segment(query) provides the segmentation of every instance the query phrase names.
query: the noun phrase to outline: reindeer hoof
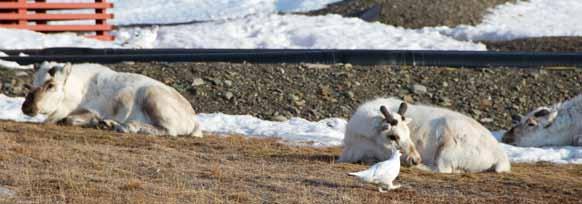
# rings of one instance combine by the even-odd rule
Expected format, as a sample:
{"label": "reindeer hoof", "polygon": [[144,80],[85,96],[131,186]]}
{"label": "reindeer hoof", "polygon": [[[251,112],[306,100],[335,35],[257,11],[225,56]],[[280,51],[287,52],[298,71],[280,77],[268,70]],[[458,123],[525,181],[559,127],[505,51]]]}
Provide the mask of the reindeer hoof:
{"label": "reindeer hoof", "polygon": [[98,129],[109,130],[118,130],[121,125],[117,122],[113,120],[100,120],[98,123],[97,127]]}

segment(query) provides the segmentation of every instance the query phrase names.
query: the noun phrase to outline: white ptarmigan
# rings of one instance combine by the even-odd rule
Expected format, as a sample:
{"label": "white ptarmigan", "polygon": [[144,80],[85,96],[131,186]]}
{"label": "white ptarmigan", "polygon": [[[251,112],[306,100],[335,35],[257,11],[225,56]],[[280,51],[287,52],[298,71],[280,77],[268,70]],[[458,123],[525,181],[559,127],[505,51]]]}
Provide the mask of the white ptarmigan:
{"label": "white ptarmigan", "polygon": [[356,177],[365,182],[375,184],[380,186],[378,188],[380,192],[387,192],[382,189],[384,187],[390,190],[396,189],[400,187],[400,185],[394,185],[393,182],[399,174],[400,170],[400,158],[401,154],[399,150],[396,150],[388,160],[374,164],[373,166],[366,170],[358,172],[352,173],[348,173],[348,175]]}

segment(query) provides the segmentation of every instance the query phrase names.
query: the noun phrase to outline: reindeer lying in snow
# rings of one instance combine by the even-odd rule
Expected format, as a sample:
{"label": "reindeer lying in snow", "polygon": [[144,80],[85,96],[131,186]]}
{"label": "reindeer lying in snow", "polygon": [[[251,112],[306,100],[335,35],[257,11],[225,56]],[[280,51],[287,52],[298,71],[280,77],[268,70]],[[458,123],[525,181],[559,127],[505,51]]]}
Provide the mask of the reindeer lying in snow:
{"label": "reindeer lying in snow", "polygon": [[502,138],[502,142],[520,146],[544,146],[555,145],[563,146],[567,145],[582,146],[582,94],[570,100],[556,104],[550,107],[540,107],[529,113],[525,117],[521,117],[514,118],[514,125]]}
{"label": "reindeer lying in snow", "polygon": [[[407,123],[410,130],[410,141],[409,148],[414,147],[420,156],[424,167],[428,167],[432,171],[444,173],[471,172],[479,172],[491,170],[498,172],[510,172],[510,164],[507,156],[499,144],[487,129],[473,119],[462,114],[446,109],[421,105],[410,105],[407,112],[402,115],[405,120],[412,119]],[[377,114],[361,111],[376,109],[381,106],[386,106],[390,110],[394,111],[400,108],[403,101],[392,98],[379,98],[366,103],[358,109],[348,124],[344,141],[344,154],[340,157],[340,161],[352,162],[364,160],[372,154],[379,160],[388,159],[387,149],[392,147],[384,145],[384,141],[368,139],[370,136],[359,132],[354,134],[351,129],[361,129],[367,126],[370,131],[380,123],[378,119],[373,119]],[[346,150],[350,152],[357,152],[358,154],[353,153],[347,154]],[[387,156],[378,158],[382,154]]]}
{"label": "reindeer lying in snow", "polygon": [[177,91],[162,83],[142,75],[116,72],[104,66],[96,64],[62,64],[45,62],[35,68],[32,90],[27,96],[22,108],[23,113],[32,116],[39,114],[47,115],[47,123],[61,122],[68,125],[76,125],[93,126],[101,124],[121,132],[134,133],[141,133],[157,135],[189,135],[198,137],[202,136],[199,124],[194,119],[195,113],[189,102],[180,95]]}

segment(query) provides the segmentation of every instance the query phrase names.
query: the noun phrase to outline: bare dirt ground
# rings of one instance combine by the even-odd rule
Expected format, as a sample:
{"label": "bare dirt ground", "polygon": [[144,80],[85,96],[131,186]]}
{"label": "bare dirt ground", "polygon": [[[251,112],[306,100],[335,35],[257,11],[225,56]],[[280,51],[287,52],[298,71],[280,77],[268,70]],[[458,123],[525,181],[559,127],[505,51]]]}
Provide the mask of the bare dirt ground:
{"label": "bare dirt ground", "polygon": [[415,169],[404,168],[396,182],[404,187],[388,193],[379,193],[374,186],[361,183],[351,177],[346,176],[347,172],[365,169],[367,165],[351,164],[339,164],[334,162],[340,152],[339,148],[316,148],[287,146],[274,140],[248,139],[237,136],[226,137],[210,136],[201,139],[180,137],[176,138],[127,135],[92,129],[0,121],[0,185],[15,192],[14,196],[0,196],[1,203],[486,203],[581,203],[582,187],[582,165],[526,164],[513,165],[513,173],[499,174],[489,173],[445,175],[428,173]]}

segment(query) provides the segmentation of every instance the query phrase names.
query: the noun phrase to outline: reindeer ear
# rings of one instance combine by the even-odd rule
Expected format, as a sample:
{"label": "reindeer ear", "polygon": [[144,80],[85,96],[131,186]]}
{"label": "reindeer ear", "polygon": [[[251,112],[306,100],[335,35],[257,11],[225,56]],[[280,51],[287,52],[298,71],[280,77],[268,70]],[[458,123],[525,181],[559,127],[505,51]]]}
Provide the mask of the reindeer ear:
{"label": "reindeer ear", "polygon": [[390,113],[386,107],[382,105],[380,108],[380,112],[384,115],[385,119],[386,122],[393,126],[396,126],[398,124],[398,120],[394,119],[394,117]]}
{"label": "reindeer ear", "polygon": [[71,72],[72,68],[72,64],[68,63],[67,63],[63,65],[58,65],[51,68],[48,73],[57,81],[65,81]]}
{"label": "reindeer ear", "polygon": [[542,109],[534,113],[534,116],[538,118],[540,117],[544,117],[550,115],[551,112],[547,109]]}
{"label": "reindeer ear", "polygon": [[407,103],[403,103],[405,102],[401,103],[399,108],[398,113],[402,116],[404,116],[405,112],[406,112],[408,107]]}

